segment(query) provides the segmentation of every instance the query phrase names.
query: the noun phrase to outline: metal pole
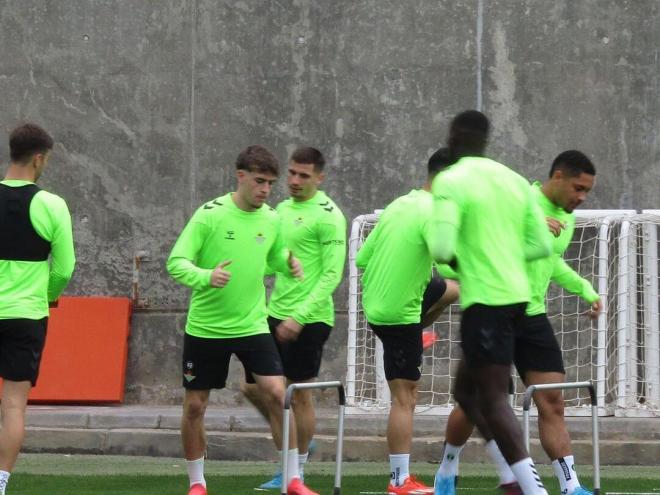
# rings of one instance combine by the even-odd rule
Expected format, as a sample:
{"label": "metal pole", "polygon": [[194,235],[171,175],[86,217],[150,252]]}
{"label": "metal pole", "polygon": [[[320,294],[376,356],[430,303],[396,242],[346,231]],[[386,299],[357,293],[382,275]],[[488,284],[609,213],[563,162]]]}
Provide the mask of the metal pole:
{"label": "metal pole", "polygon": [[584,382],[562,383],[555,383],[532,385],[527,388],[524,394],[523,405],[523,428],[525,445],[529,453],[529,411],[531,404],[532,396],[535,391],[539,391],[546,390],[587,388],[589,392],[591,400],[592,426],[593,457],[594,471],[594,495],[600,495],[600,469],[599,446],[598,415],[597,393],[593,381],[582,381]]}
{"label": "metal pole", "polygon": [[333,495],[340,495],[341,491],[341,467],[343,447],[343,435],[345,402],[346,400],[344,388],[340,381],[329,381],[325,382],[316,382],[296,383],[289,385],[286,392],[284,404],[282,450],[282,485],[280,491],[281,495],[287,495],[287,485],[286,487],[287,473],[287,458],[289,443],[289,423],[291,403],[294,391],[300,389],[319,389],[336,388],[338,392],[339,411],[338,424],[336,466]]}
{"label": "metal pole", "polygon": [[525,444],[528,451],[529,451],[529,410],[531,406],[532,398],[533,393],[538,390],[570,389],[579,388],[585,388],[592,387],[592,382],[588,381],[583,382],[563,383],[556,383],[532,385],[528,386],[524,394],[523,403],[523,427]]}
{"label": "metal pole", "polygon": [[287,489],[288,491],[287,483],[288,475],[287,477],[288,461],[289,440],[290,414],[290,403],[289,390],[287,390],[287,400],[285,402],[283,418],[282,439],[282,451],[281,456],[282,474],[280,491],[281,495],[287,495]]}

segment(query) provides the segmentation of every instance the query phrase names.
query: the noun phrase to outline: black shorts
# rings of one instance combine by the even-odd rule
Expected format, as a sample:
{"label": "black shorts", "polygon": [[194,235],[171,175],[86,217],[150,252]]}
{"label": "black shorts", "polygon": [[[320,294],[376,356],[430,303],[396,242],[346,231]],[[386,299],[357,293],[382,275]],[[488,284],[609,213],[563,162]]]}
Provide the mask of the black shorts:
{"label": "black shorts", "polygon": [[498,306],[489,306],[477,303],[464,310],[461,322],[461,343],[466,363],[470,367],[477,367],[489,365],[509,365],[513,364],[516,339],[524,330],[526,303]]}
{"label": "black shorts", "polygon": [[427,286],[423,295],[422,303],[421,316],[422,318],[435,303],[438,302],[445,293],[447,289],[446,281],[441,277],[434,275]]}
{"label": "black shorts", "polygon": [[235,354],[244,365],[259,375],[268,376],[283,376],[283,371],[279,354],[270,334],[262,334],[244,337],[232,338],[203,338],[192,336],[186,333],[184,339],[182,366],[183,372],[183,385],[186,389],[199,390],[221,389],[225,387],[231,355]]}
{"label": "black shorts", "polygon": [[36,385],[39,372],[39,368],[46,338],[48,317],[39,320],[25,319],[0,319],[0,377],[6,380],[18,382],[30,381],[32,386]]}
{"label": "black shorts", "polygon": [[[322,358],[324,344],[328,340],[332,327],[322,322],[316,322],[305,324],[300,334],[296,340],[291,342],[279,342],[276,337],[276,328],[283,320],[269,316],[268,321],[270,331],[281,358],[285,377],[293,382],[302,382],[318,377]],[[250,367],[245,367],[245,377],[247,383],[255,383]]]}
{"label": "black shorts", "polygon": [[546,314],[540,314],[532,316],[527,316],[523,319],[522,330],[515,340],[514,363],[521,378],[528,371],[553,372],[565,373],[561,350],[550,322]]}
{"label": "black shorts", "polygon": [[422,343],[422,327],[419,323],[395,325],[378,325],[369,323],[370,327],[382,342],[384,355],[384,367],[386,379],[390,381],[396,379],[404,379],[417,382],[421,376],[421,370],[423,348]]}

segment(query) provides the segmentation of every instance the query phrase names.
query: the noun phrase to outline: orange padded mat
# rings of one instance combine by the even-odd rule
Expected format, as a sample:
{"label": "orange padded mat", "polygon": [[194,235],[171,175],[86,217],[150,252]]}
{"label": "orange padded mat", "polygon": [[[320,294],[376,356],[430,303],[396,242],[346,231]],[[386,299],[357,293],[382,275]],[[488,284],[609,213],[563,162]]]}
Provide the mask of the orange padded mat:
{"label": "orange padded mat", "polygon": [[129,298],[109,297],[60,297],[58,307],[50,309],[47,338],[37,383],[29,395],[30,402],[93,402],[118,403],[123,401],[130,326],[131,305]]}

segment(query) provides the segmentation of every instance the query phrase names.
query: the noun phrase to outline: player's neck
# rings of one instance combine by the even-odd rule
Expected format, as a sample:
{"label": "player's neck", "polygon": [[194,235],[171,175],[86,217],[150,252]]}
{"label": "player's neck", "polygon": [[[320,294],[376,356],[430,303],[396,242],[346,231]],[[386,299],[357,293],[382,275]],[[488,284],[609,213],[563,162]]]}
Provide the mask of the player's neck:
{"label": "player's neck", "polygon": [[427,181],[428,182],[425,182],[421,189],[428,192],[431,192],[431,183]]}
{"label": "player's neck", "polygon": [[558,207],[560,206],[557,203],[554,199],[555,196],[554,191],[551,185],[547,182],[546,182],[541,185],[541,191],[546,198],[554,205]]}
{"label": "player's neck", "polygon": [[36,182],[34,168],[30,166],[23,166],[14,164],[10,164],[7,170],[4,180],[22,180],[32,182]]}
{"label": "player's neck", "polygon": [[252,212],[258,209],[251,205],[246,201],[242,197],[238,192],[231,193],[231,198],[234,203],[239,209],[248,212]]}
{"label": "player's neck", "polygon": [[291,196],[292,202],[301,203],[311,200],[317,194],[318,190],[314,190],[311,194],[305,197],[299,197]]}

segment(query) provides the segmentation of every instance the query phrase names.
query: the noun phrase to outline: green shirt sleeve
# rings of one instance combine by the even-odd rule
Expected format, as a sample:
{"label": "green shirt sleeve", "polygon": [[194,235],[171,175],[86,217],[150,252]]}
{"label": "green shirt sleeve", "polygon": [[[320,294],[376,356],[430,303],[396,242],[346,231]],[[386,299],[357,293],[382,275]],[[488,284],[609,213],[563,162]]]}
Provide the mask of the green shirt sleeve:
{"label": "green shirt sleeve", "polygon": [[281,225],[281,221],[278,226],[276,238],[267,256],[267,265],[266,274],[272,274],[276,272],[279,272],[290,277],[290,268],[288,263],[289,251],[286,246],[284,238],[282,234]]}
{"label": "green shirt sleeve", "polygon": [[66,287],[73,273],[75,262],[71,215],[64,200],[58,196],[42,191],[38,196],[40,200],[33,202],[34,210],[30,215],[35,229],[40,236],[49,240],[51,245],[49,278],[48,283],[47,296],[49,302],[57,300]]}
{"label": "green shirt sleeve", "polygon": [[199,210],[189,222],[181,233],[174,246],[167,263],[167,269],[171,276],[178,282],[194,289],[202,289],[210,286],[211,275],[213,270],[200,268],[195,263],[199,253],[209,233],[209,228],[200,218]]}
{"label": "green shirt sleeve", "polygon": [[318,227],[318,239],[321,246],[321,255],[322,273],[317,283],[302,303],[291,316],[298,322],[308,321],[311,314],[318,310],[319,304],[324,304],[339,284],[342,277],[346,254],[346,228],[344,222],[320,223]]}
{"label": "green shirt sleeve", "polygon": [[372,232],[368,235],[365,241],[359,249],[357,254],[356,261],[356,265],[359,269],[364,270],[367,266],[374,252],[374,250],[380,230],[378,222]]}
{"label": "green shirt sleeve", "polygon": [[459,280],[458,273],[448,264],[436,264],[436,270],[440,276],[446,279]]}
{"label": "green shirt sleeve", "polygon": [[445,197],[436,198],[434,205],[434,210],[428,242],[429,251],[436,262],[441,264],[448,263],[454,258],[456,251],[457,238],[460,226],[460,213],[457,203],[452,199]]}
{"label": "green shirt sleeve", "polygon": [[553,281],[568,291],[579,296],[590,304],[600,299],[600,297],[594,289],[589,281],[581,277],[562,259],[559,257],[553,268],[551,279]]}
{"label": "green shirt sleeve", "polygon": [[524,236],[525,246],[525,256],[527,261],[531,261],[549,256],[551,253],[551,241],[550,236],[544,215],[533,194],[530,187],[528,205],[525,216],[525,232]]}

